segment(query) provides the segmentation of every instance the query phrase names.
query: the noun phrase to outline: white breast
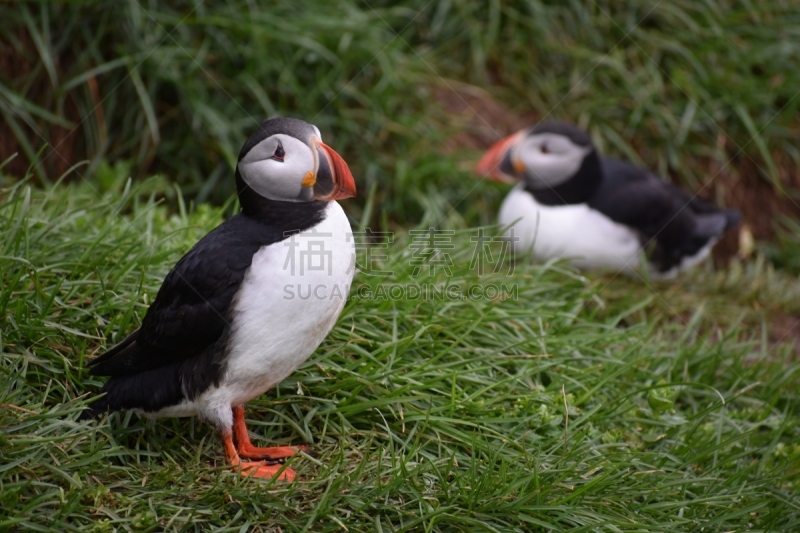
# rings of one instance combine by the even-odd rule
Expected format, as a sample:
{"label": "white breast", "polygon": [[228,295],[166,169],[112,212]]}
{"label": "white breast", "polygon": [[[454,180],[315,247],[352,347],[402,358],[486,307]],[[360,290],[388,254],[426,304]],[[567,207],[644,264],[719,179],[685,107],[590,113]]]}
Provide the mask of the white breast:
{"label": "white breast", "polygon": [[317,226],[278,243],[263,247],[254,255],[252,263],[232,304],[231,329],[226,368],[218,388],[213,387],[191,402],[187,401],[159,412],[155,416],[182,416],[198,414],[210,422],[223,426],[229,425],[230,407],[242,404],[262,394],[290,375],[312,354],[332,329],[346,302],[355,269],[355,252],[350,225],[341,206],[332,200],[328,205],[325,219]]}
{"label": "white breast", "polygon": [[315,227],[283,241],[263,248],[256,254],[235,301],[232,319],[234,327],[229,346],[229,357],[223,386],[243,391],[244,396],[236,399],[241,403],[261,394],[284,379],[309,357],[332,329],[346,301],[355,268],[353,240],[349,223],[341,207],[335,202],[329,202],[325,220]]}
{"label": "white breast", "polygon": [[531,194],[524,190],[524,185],[520,184],[512,190],[502,204],[499,215],[499,222],[502,227],[512,227],[504,232],[508,236],[513,232],[515,252],[520,254],[531,253],[535,260],[545,261],[555,258],[569,259],[570,263],[576,267],[589,269],[606,268],[630,273],[639,267],[641,247],[636,233],[628,227],[612,221],[599,212],[583,204],[560,206],[547,206],[537,203]]}

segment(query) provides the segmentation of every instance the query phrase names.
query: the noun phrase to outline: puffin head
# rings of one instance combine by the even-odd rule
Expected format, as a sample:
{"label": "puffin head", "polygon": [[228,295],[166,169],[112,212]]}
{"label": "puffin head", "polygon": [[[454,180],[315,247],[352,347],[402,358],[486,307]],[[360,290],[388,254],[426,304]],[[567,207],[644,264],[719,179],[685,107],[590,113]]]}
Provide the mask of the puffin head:
{"label": "puffin head", "polygon": [[356,188],[354,179],[346,163],[338,153],[322,142],[321,135],[317,127],[301,120],[290,118],[274,118],[263,122],[256,132],[249,137],[239,154],[236,172],[237,186],[240,202],[245,209],[253,203],[257,204],[263,199],[284,202],[303,202],[339,200],[355,196]]}
{"label": "puffin head", "polygon": [[540,191],[552,191],[574,180],[576,185],[584,186],[596,181],[589,192],[593,194],[602,176],[598,155],[588,133],[574,125],[563,122],[550,121],[541,123],[530,129],[520,131],[499,141],[490,148],[478,163],[477,172],[483,176],[507,183],[524,182],[527,189],[533,192]]}

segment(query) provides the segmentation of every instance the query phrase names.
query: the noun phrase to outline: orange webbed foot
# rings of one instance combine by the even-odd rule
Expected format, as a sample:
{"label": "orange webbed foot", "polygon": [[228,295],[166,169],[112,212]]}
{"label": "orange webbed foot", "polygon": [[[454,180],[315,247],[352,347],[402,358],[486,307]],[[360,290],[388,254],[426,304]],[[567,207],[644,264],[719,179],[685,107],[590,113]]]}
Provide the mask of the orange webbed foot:
{"label": "orange webbed foot", "polygon": [[241,475],[248,477],[252,477],[262,479],[274,479],[291,482],[295,480],[296,476],[296,472],[292,469],[287,467],[281,473],[280,470],[284,467],[280,464],[266,464],[262,462],[243,462],[239,465],[241,468]]}
{"label": "orange webbed foot", "polygon": [[244,410],[242,406],[232,407],[234,418],[233,430],[236,442],[236,448],[240,456],[245,458],[258,460],[277,461],[293,456],[301,452],[309,453],[309,445],[303,444],[290,446],[270,447],[257,447],[252,444],[247,429],[244,418]]}
{"label": "orange webbed foot", "polygon": [[309,452],[309,446],[304,444],[292,446],[270,447],[243,446],[242,444],[238,444],[237,449],[240,456],[248,459],[272,461],[280,461],[286,458],[296,455],[301,452]]}
{"label": "orange webbed foot", "polygon": [[[228,464],[245,476],[263,479],[276,479],[290,482],[295,480],[296,472],[292,469],[281,465],[284,459],[309,450],[308,445],[269,447],[257,447],[252,445],[244,420],[244,408],[239,406],[232,409],[234,417],[233,430],[221,431],[220,436],[223,442],[226,460]],[[257,459],[262,461],[242,462],[241,457],[248,459]],[[234,435],[237,443],[234,446]]]}
{"label": "orange webbed foot", "polygon": [[290,468],[284,468],[282,464],[268,464],[264,462],[243,462],[238,454],[230,432],[221,432],[220,436],[222,439],[225,453],[226,461],[235,471],[239,471],[244,476],[262,479],[277,479],[283,481],[293,481],[296,477],[296,472]]}

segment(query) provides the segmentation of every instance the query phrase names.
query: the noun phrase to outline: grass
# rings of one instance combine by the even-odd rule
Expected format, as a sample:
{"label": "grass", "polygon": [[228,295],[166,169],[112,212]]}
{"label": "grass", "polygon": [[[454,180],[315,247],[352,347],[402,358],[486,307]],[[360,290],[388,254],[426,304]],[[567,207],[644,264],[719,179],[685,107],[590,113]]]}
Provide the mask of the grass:
{"label": "grass", "polygon": [[[277,388],[248,406],[250,430],[260,444],[310,442],[316,455],[291,460],[300,480],[292,485],[243,479],[225,468],[219,444],[208,427],[192,419],[150,421],[119,413],[96,424],[76,424],[77,415],[101,384],[85,372],[85,362],[136,327],[169,267],[201,236],[221,221],[227,208],[170,209],[153,199],[166,186],[157,180],[138,188],[122,183],[99,194],[87,181],[40,190],[21,183],[3,191],[0,218],[0,381],[0,530],[439,531],[790,531],[800,527],[799,371],[795,348],[768,336],[773,313],[797,313],[797,280],[756,260],[722,273],[701,269],[676,283],[648,286],[605,276],[585,278],[558,264],[531,265],[519,260],[511,272],[479,274],[469,267],[475,233],[454,213],[440,227],[453,229],[452,276],[411,272],[410,234],[399,231],[379,267],[395,274],[387,278],[357,274],[353,294],[377,293],[382,284],[506,285],[509,297],[491,300],[351,298],[335,329],[309,362]],[[429,199],[421,227],[442,217],[435,198]]]}
{"label": "grass", "polygon": [[765,244],[765,252],[767,256],[776,266],[784,270],[800,275],[800,223],[789,217],[784,216],[777,221],[778,231],[777,242],[773,243]]}
{"label": "grass", "polygon": [[[90,161],[81,173],[93,180],[104,161],[126,163],[137,178],[159,173],[180,184],[189,199],[222,203],[233,191],[228,176],[243,140],[264,117],[287,113],[317,123],[327,139],[342,152],[367,189],[376,183],[378,199],[392,208],[386,216],[400,224],[417,224],[424,213],[415,197],[429,194],[430,173],[408,171],[431,165],[461,125],[460,118],[441,113],[446,100],[462,101],[464,83],[486,90],[518,116],[562,118],[587,127],[604,153],[624,156],[718,200],[734,201],[729,190],[745,182],[766,180],[780,196],[796,196],[799,185],[792,175],[800,161],[796,143],[800,130],[800,9],[795,2],[708,1],[530,2],[439,0],[299,2],[203,2],[176,6],[131,0],[125,2],[19,3],[0,19],[0,32],[8,36],[0,51],[13,68],[0,75],[0,111],[7,126],[5,156],[20,151],[16,175],[22,176],[31,162],[40,163],[39,149],[47,142],[58,149],[35,168],[41,182],[52,182],[77,160]],[[515,125],[479,109],[480,119],[472,125],[486,146]],[[436,188],[452,204],[463,199],[464,171],[437,175]],[[481,209],[459,208],[472,224],[484,222]],[[469,151],[458,156],[470,162],[477,154]],[[492,194],[492,189],[480,183],[478,192]]]}
{"label": "grass", "polygon": [[[477,226],[491,225],[506,187],[474,179],[472,167],[479,150],[529,119],[562,118],[587,127],[605,155],[621,155],[723,203],[749,209],[744,216],[762,239],[775,213],[796,208],[800,97],[800,10],[797,3],[718,0],[591,2],[425,0],[165,3],[130,1],[16,3],[0,17],[0,159],[19,153],[0,168],[0,531],[191,531],[791,531],[800,529],[800,416],[798,348],[800,245],[796,218],[780,216],[776,241],[760,244],[754,257],[717,272],[703,267],[674,282],[645,283],[607,274],[583,276],[561,264],[508,263],[514,270],[480,275],[470,266]],[[207,426],[193,419],[150,421],[118,413],[96,424],[77,424],[77,415],[102,385],[85,371],[86,362],[136,328],[167,271],[193,243],[233,211],[231,171],[242,141],[263,118],[279,114],[309,119],[347,160],[358,179],[360,197],[345,203],[354,225],[396,233],[379,267],[393,276],[357,275],[351,299],[333,333],[299,371],[248,408],[248,423],[258,444],[311,442],[315,455],[292,459],[300,480],[292,485],[243,479],[224,466],[219,442]],[[412,273],[412,228],[452,229],[452,273]],[[378,296],[406,284],[433,287],[505,286],[497,299],[391,299]]]}

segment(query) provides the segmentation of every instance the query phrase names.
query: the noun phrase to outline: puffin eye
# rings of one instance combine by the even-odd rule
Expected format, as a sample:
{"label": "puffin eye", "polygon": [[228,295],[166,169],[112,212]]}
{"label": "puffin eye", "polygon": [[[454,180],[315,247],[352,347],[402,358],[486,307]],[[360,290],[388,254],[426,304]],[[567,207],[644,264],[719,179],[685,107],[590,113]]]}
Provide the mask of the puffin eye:
{"label": "puffin eye", "polygon": [[284,149],[281,143],[279,141],[277,148],[276,148],[274,153],[271,158],[272,159],[282,162],[284,161],[285,153]]}
{"label": "puffin eye", "polygon": [[542,153],[547,154],[551,152],[546,143],[543,143],[540,147],[541,154]]}

